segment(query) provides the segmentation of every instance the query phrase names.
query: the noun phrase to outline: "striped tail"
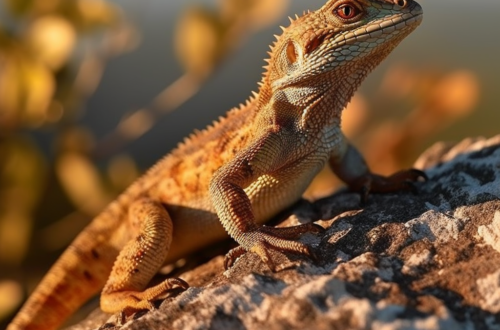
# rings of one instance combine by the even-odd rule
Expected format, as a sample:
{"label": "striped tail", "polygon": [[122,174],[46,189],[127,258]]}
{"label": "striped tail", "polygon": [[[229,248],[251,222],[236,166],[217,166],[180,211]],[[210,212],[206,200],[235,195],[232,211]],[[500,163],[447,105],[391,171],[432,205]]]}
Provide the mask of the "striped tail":
{"label": "striped tail", "polygon": [[78,236],[52,267],[8,327],[7,330],[51,330],[56,329],[85,302],[97,293],[104,285],[111,271],[114,260],[118,254],[117,250],[110,245],[110,236],[111,230],[103,230],[103,221],[94,221]]}

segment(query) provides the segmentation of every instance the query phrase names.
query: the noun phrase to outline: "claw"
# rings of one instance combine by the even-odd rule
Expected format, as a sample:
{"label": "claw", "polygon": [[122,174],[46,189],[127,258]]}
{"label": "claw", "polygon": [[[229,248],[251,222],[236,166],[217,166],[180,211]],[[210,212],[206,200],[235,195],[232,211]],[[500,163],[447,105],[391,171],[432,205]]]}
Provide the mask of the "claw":
{"label": "claw", "polygon": [[372,186],[373,179],[371,176],[367,176],[365,179],[365,181],[359,190],[359,194],[361,199],[360,205],[365,205],[368,201],[368,197],[370,194],[370,193]]}
{"label": "claw", "polygon": [[250,251],[257,254],[261,259],[268,267],[272,272],[276,272],[278,271],[276,266],[270,257],[268,251],[267,251],[270,247],[265,241],[261,241],[256,244],[252,247]]}
{"label": "claw", "polygon": [[224,261],[224,268],[227,270],[232,267],[237,259],[248,251],[250,251],[258,255],[263,262],[268,266],[271,271],[275,272],[298,265],[296,262],[292,262],[276,265],[269,250],[273,249],[280,252],[290,252],[296,254],[305,255],[309,257],[314,261],[318,260],[317,256],[309,246],[303,243],[291,239],[297,238],[306,233],[321,233],[326,231],[322,226],[312,223],[306,223],[299,226],[279,228],[262,226],[252,232],[247,233],[248,241],[244,241],[242,245],[229,251],[226,255]]}
{"label": "claw", "polygon": [[420,180],[418,179],[423,179],[424,181],[428,181],[428,177],[426,173],[420,170],[414,169],[411,169],[407,170],[403,170],[395,173],[388,177],[381,177],[389,181],[397,182],[404,181],[409,181],[414,182]]}
{"label": "claw", "polygon": [[420,178],[424,180],[422,181],[428,181],[429,179],[428,175],[423,171],[416,169],[412,169],[409,171],[412,171],[415,175],[415,180],[413,181],[417,181]]}
{"label": "claw", "polygon": [[243,255],[247,252],[242,246],[238,246],[227,253],[224,259],[224,269],[227,270],[231,268],[239,257]]}
{"label": "claw", "polygon": [[122,311],[118,313],[117,317],[118,321],[118,326],[121,326],[125,324],[126,322],[126,316],[127,318],[125,311],[126,310],[122,310]]}
{"label": "claw", "polygon": [[309,247],[308,248],[308,256],[315,264],[319,263],[320,259],[316,252],[313,248]]}
{"label": "claw", "polygon": [[170,278],[166,280],[170,285],[179,287],[183,292],[189,288],[189,284],[185,281],[180,278]]}
{"label": "claw", "polygon": [[351,184],[351,190],[358,191],[361,195],[361,203],[362,205],[366,203],[369,193],[373,192],[376,193],[384,193],[402,190],[410,191],[415,194],[419,193],[414,183],[421,179],[427,182],[428,178],[425,172],[415,169],[411,169],[409,170],[404,170],[393,174],[387,177],[374,174],[370,172],[359,178]]}
{"label": "claw", "polygon": [[292,240],[296,239],[300,237],[306,233],[311,233],[318,234],[324,231],[323,227],[320,226],[312,222],[307,223],[289,227],[273,227],[263,226],[259,228],[259,231],[264,234],[288,240]]}
{"label": "claw", "polygon": [[326,229],[318,224],[312,223],[311,228],[312,229],[311,232],[317,234],[322,234],[326,232]]}

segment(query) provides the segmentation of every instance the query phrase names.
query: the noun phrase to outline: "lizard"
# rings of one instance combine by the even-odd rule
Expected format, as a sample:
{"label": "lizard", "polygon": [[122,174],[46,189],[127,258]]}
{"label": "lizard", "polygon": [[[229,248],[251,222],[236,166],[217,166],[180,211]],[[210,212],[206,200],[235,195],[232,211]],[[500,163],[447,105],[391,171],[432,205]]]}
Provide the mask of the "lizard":
{"label": "lizard", "polygon": [[422,7],[413,0],[329,0],[319,9],[294,17],[273,44],[258,91],[247,102],[232,110],[204,130],[194,132],[121,194],[79,234],[52,267],[7,328],[11,330],[28,329],[55,329],[84,302],[101,290],[100,305],[104,312],[127,316],[137,311],[154,309],[154,302],[173,290],[186,290],[189,284],[179,278],[168,278],[157,285],[147,286],[160,267],[227,237],[231,237],[240,245],[227,254],[223,265],[231,268],[241,255],[249,251],[256,254],[273,272],[285,268],[273,260],[272,250],[315,258],[313,248],[297,240],[305,232],[319,233],[322,227],[313,222],[285,228],[265,226],[265,222],[299,200],[313,178],[326,164],[351,189],[366,197],[369,192],[382,193],[410,189],[413,183],[425,177],[425,173],[414,169],[404,170],[387,177],[372,173],[360,153],[346,138],[341,130],[341,114],[362,81],[408,35],[421,23],[423,15]]}

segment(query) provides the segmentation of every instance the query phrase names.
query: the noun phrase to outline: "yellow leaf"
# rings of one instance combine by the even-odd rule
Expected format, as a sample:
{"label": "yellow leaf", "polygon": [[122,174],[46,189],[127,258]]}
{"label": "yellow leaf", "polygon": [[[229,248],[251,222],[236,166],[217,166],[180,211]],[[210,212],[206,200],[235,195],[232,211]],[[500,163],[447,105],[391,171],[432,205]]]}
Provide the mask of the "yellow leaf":
{"label": "yellow leaf", "polygon": [[91,132],[87,128],[77,126],[67,129],[59,135],[57,143],[57,149],[62,153],[72,152],[79,153],[88,153],[95,148],[94,143],[95,145],[94,137]]}
{"label": "yellow leaf", "polygon": [[28,139],[20,137],[16,137],[0,142],[0,197],[0,209],[14,209],[29,213],[39,200],[41,192],[46,176],[46,166],[43,156],[32,142]]}
{"label": "yellow leaf", "polygon": [[44,123],[46,119],[48,109],[55,91],[55,81],[51,72],[42,64],[32,60],[19,51],[13,51],[0,59],[0,96],[0,126],[6,126],[15,125],[19,122],[33,126],[38,126]]}
{"label": "yellow leaf", "polygon": [[0,141],[0,257],[0,261],[15,264],[22,261],[28,248],[32,230],[33,219],[32,214],[33,210],[38,203],[47,177],[45,164],[41,154],[29,140],[22,138],[17,137]]}
{"label": "yellow leaf", "polygon": [[110,163],[108,169],[108,175],[113,185],[115,186],[117,190],[121,191],[127,188],[138,176],[139,172],[134,161],[130,156],[126,155],[121,155],[113,158]]}
{"label": "yellow leaf", "polygon": [[54,11],[60,5],[61,1],[68,1],[66,0],[5,0],[6,6],[10,12],[16,15],[26,15],[24,14],[38,15]]}
{"label": "yellow leaf", "polygon": [[3,320],[19,306],[22,301],[23,297],[23,291],[21,286],[18,282],[9,280],[2,280],[0,283],[0,320]]}
{"label": "yellow leaf", "polygon": [[22,85],[20,67],[8,56],[3,56],[0,52],[0,128],[6,129],[15,126],[19,120],[20,115],[22,111],[20,104],[20,97]]}
{"label": "yellow leaf", "polygon": [[175,32],[175,48],[178,58],[187,71],[201,77],[207,76],[218,62],[223,46],[223,28],[214,14],[201,8],[195,7],[188,10],[183,14],[178,23]]}
{"label": "yellow leaf", "polygon": [[451,117],[456,118],[462,117],[469,114],[474,108],[476,106],[479,99],[480,89],[477,76],[472,72],[465,70],[458,70],[449,74],[440,80],[433,90],[431,97],[436,110],[446,114]]}
{"label": "yellow leaf", "polygon": [[11,210],[11,212],[0,214],[0,263],[18,264],[23,260],[28,248],[32,230],[32,218],[21,211]]}
{"label": "yellow leaf", "polygon": [[76,40],[76,32],[72,25],[66,20],[58,16],[53,15],[39,18],[34,21],[30,26],[27,32],[27,40],[28,46],[34,57],[55,71],[62,67],[67,61],[73,50]]}
{"label": "yellow leaf", "polygon": [[21,104],[24,108],[24,121],[31,126],[40,126],[45,122],[49,106],[55,91],[55,81],[53,75],[45,66],[38,62],[27,60],[22,64],[22,87],[23,94],[18,96],[22,98]]}
{"label": "yellow leaf", "polygon": [[243,20],[246,26],[249,26],[254,29],[260,29],[273,24],[284,15],[286,9],[289,3],[289,0],[275,0],[271,1],[267,0],[222,0],[222,12],[225,19],[230,21],[239,20]]}
{"label": "yellow leaf", "polygon": [[104,190],[97,170],[93,164],[84,156],[77,153],[70,152],[59,157],[56,164],[56,172],[61,184],[71,200],[76,206],[87,214],[94,215],[101,211],[111,200]]}
{"label": "yellow leaf", "polygon": [[113,5],[108,2],[101,0],[76,0],[76,3],[79,14],[84,24],[88,28],[92,28],[96,26],[111,25],[117,21],[119,16],[119,11],[117,7]]}
{"label": "yellow leaf", "polygon": [[150,129],[154,124],[154,118],[152,114],[146,109],[140,109],[129,116],[120,122],[117,129],[120,134],[128,139],[134,139],[142,135]]}

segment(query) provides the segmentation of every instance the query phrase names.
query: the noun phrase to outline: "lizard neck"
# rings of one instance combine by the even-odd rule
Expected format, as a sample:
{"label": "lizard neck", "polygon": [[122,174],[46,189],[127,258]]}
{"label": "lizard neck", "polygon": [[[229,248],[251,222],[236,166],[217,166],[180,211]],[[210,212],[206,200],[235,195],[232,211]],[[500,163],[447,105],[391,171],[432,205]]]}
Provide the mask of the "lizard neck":
{"label": "lizard neck", "polygon": [[363,69],[353,68],[339,72],[332,71],[327,74],[316,76],[299,84],[278,87],[273,90],[271,82],[265,77],[260,89],[257,110],[262,121],[275,126],[293,128],[298,131],[321,133],[325,128],[339,125],[342,111],[349,102],[362,81],[371,70],[371,66],[364,65]]}

